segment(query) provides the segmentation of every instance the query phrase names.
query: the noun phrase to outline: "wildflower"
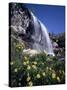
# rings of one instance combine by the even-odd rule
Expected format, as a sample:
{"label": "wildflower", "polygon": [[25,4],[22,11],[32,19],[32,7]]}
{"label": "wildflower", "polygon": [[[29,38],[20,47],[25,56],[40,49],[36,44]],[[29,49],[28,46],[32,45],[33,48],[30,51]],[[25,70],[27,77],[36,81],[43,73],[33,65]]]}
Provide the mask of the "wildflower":
{"label": "wildflower", "polygon": [[27,60],[29,59],[25,56],[24,59]]}
{"label": "wildflower", "polygon": [[19,70],[16,68],[15,67],[14,72],[17,72]]}
{"label": "wildflower", "polygon": [[40,78],[40,74],[36,74],[38,75],[35,77]]}
{"label": "wildflower", "polygon": [[22,45],[18,44],[17,43],[16,48],[20,48],[19,49],[22,47],[20,46]]}
{"label": "wildflower", "polygon": [[38,68],[34,65],[32,65],[32,68],[36,69]]}
{"label": "wildflower", "polygon": [[50,66],[49,70],[51,71],[52,69]]}
{"label": "wildflower", "polygon": [[13,65],[14,63],[15,62],[11,62],[10,65]]}
{"label": "wildflower", "polygon": [[34,63],[36,66],[37,62],[36,61],[32,63]]}
{"label": "wildflower", "polygon": [[34,55],[30,54],[30,58],[31,57]]}
{"label": "wildflower", "polygon": [[32,68],[28,65],[27,68],[29,70]]}
{"label": "wildflower", "polygon": [[45,72],[43,72],[42,75],[45,76]]}
{"label": "wildflower", "polygon": [[25,62],[28,64],[29,64],[29,61]]}
{"label": "wildflower", "polygon": [[60,78],[58,77],[57,76],[57,80],[60,81]]}
{"label": "wildflower", "polygon": [[21,47],[22,46],[18,46],[19,50]]}
{"label": "wildflower", "polygon": [[64,75],[64,70],[62,72]]}
{"label": "wildflower", "polygon": [[26,62],[23,62],[23,65],[26,65]]}
{"label": "wildflower", "polygon": [[23,79],[19,78],[19,82],[20,81]]}
{"label": "wildflower", "polygon": [[27,79],[27,81],[30,81],[31,77],[28,76]]}
{"label": "wildflower", "polygon": [[50,58],[47,58],[47,61],[50,61]]}
{"label": "wildflower", "polygon": [[58,42],[58,40],[55,41]]}
{"label": "wildflower", "polygon": [[50,68],[46,67],[47,70]]}
{"label": "wildflower", "polygon": [[44,65],[44,63],[41,64]]}
{"label": "wildflower", "polygon": [[21,86],[21,83],[18,83],[19,86]]}
{"label": "wildflower", "polygon": [[53,79],[56,78],[56,74],[54,73],[52,73],[52,77]]}
{"label": "wildflower", "polygon": [[31,80],[28,84],[30,85],[28,86],[32,86],[33,84],[33,82]]}

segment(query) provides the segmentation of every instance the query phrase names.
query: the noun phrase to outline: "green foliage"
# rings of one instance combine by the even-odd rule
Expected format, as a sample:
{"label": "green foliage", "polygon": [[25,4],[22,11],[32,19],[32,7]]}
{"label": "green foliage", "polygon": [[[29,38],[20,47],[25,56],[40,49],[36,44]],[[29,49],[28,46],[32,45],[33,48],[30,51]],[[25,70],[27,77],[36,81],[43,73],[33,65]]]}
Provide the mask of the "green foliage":
{"label": "green foliage", "polygon": [[65,62],[63,61],[58,60],[56,57],[48,56],[44,53],[37,54],[33,56],[23,54],[23,50],[25,47],[24,43],[19,43],[17,40],[13,40],[15,41],[12,41],[11,46],[11,59],[10,63],[11,67],[11,84],[12,88],[14,85],[14,87],[21,86],[29,86],[44,85],[58,84],[62,84],[65,83]]}
{"label": "green foliage", "polygon": [[59,47],[62,47],[60,48],[65,47],[65,32],[61,33],[60,33],[56,35],[52,34],[53,35],[49,34],[51,37],[51,38],[53,41],[58,43]]}

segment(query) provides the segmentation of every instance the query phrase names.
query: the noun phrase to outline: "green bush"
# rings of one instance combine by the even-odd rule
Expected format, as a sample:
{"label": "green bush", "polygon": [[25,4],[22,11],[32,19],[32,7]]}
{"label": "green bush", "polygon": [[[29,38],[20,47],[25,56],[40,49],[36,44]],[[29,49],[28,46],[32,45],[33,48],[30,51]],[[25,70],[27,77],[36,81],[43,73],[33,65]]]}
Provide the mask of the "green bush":
{"label": "green bush", "polygon": [[42,53],[32,56],[23,54],[23,50],[25,47],[23,43],[22,44],[15,40],[16,41],[12,41],[11,48],[11,59],[10,63],[11,67],[11,85],[12,87],[23,86],[30,86],[45,85],[57,84],[61,84],[65,83],[65,62],[63,61],[58,60],[57,57],[48,56],[44,53]]}

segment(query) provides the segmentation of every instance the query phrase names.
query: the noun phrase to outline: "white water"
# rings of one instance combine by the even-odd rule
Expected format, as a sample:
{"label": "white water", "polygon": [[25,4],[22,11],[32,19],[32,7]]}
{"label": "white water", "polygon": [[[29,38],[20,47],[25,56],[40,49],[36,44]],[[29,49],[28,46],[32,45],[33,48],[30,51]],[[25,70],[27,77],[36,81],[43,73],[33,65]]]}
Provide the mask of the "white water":
{"label": "white water", "polygon": [[51,42],[50,37],[49,39],[49,35],[45,26],[41,21],[36,18],[38,17],[34,17],[36,16],[31,12],[32,18],[33,18],[34,28],[35,31],[32,37],[34,39],[35,43],[33,45],[33,49],[35,49],[39,51],[45,51],[49,54],[54,56],[53,48]]}

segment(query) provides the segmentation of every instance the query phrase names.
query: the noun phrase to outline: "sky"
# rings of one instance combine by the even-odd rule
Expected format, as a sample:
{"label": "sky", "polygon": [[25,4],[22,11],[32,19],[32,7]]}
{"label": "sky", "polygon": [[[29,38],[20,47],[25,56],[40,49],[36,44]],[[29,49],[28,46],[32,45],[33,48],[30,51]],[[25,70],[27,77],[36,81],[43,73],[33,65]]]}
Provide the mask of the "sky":
{"label": "sky", "polygon": [[48,31],[48,32],[52,32],[56,34],[60,33],[65,31],[65,7],[63,6],[59,6],[49,5],[45,5],[31,4],[25,4],[27,8],[31,9],[34,14],[46,27]]}

